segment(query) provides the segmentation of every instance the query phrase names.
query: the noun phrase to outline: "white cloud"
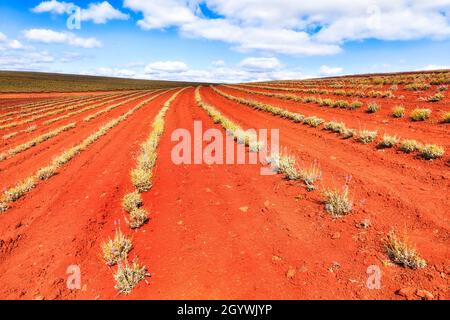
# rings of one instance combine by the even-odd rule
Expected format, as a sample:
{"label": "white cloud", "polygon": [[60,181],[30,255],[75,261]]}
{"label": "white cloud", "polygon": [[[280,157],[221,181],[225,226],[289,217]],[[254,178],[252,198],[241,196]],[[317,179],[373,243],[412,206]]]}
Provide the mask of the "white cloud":
{"label": "white cloud", "polygon": [[277,58],[257,58],[252,57],[244,59],[240,64],[240,68],[241,67],[248,70],[257,71],[269,71],[279,69],[281,66],[281,64]]}
{"label": "white cloud", "polygon": [[55,61],[55,58],[49,52],[45,51],[40,51],[40,52],[33,50],[21,52],[19,55],[16,51],[0,50],[0,67],[4,69],[13,70],[35,70],[40,69]]}
{"label": "white cloud", "polygon": [[157,61],[159,62],[155,62],[148,64],[145,68],[145,73],[152,74],[163,72],[166,73],[175,73],[184,72],[188,70],[188,67],[184,62],[180,61]]}
{"label": "white cloud", "polygon": [[115,20],[113,19],[121,20],[125,20],[129,19],[129,15],[125,14],[111,6],[107,1],[100,3],[93,3],[89,4],[88,9],[81,9],[81,20],[91,20],[97,24],[103,24],[110,20]]}
{"label": "white cloud", "polygon": [[[441,39],[450,37],[450,0],[429,1],[423,0],[396,1],[384,0],[363,0],[359,1],[349,0],[321,0],[311,1],[272,0],[190,0],[124,0],[124,6],[142,14],[143,18],[137,22],[144,29],[161,29],[171,27],[178,28],[182,35],[189,37],[197,37],[229,43],[237,50],[242,51],[256,50],[266,52],[296,55],[325,55],[339,53],[343,42],[373,38],[384,40],[405,40],[425,38]],[[205,5],[220,18],[207,18],[202,13],[199,4]]]}
{"label": "white cloud", "polygon": [[319,74],[322,75],[326,76],[335,75],[339,74],[343,72],[343,68],[339,67],[331,67],[326,65],[322,65],[319,69]]}
{"label": "white cloud", "polygon": [[216,67],[222,67],[226,65],[226,64],[224,60],[216,60],[212,62],[212,65]]}
{"label": "white cloud", "polygon": [[8,39],[8,38],[4,33],[0,32],[0,49],[4,50],[11,49],[17,50],[20,49],[25,49],[26,47],[18,40],[14,39],[12,40]]}
{"label": "white cloud", "polygon": [[66,32],[58,32],[53,30],[47,29],[30,29],[24,31],[24,34],[27,39],[32,41],[44,43],[53,43],[66,44],[72,46],[86,48],[97,48],[102,46],[101,42],[96,39],[92,37],[88,38],[78,37],[72,33]]}
{"label": "white cloud", "polygon": [[44,1],[32,9],[33,12],[37,13],[50,12],[56,14],[62,14],[66,13],[73,7],[73,3],[61,2],[54,0],[50,0],[52,1]]}
{"label": "white cloud", "polygon": [[115,68],[105,67],[101,67],[96,69],[93,73],[94,75],[98,75],[110,77],[123,77],[127,78],[134,77],[136,76],[136,72],[132,70],[126,69]]}
{"label": "white cloud", "polygon": [[[100,3],[90,3],[86,9],[81,9],[81,21],[91,21],[97,24],[103,24],[110,20],[125,20],[129,19],[129,15],[122,12],[114,8],[108,1],[104,1]],[[40,13],[49,12],[55,14],[69,14],[75,7],[75,3],[61,2],[55,0],[49,1],[44,1],[31,10],[36,13]]]}
{"label": "white cloud", "polygon": [[[211,67],[200,69],[190,68],[184,61],[160,61],[149,63],[145,68],[133,62],[125,64],[125,68],[99,68],[88,71],[89,74],[98,75],[104,75],[124,77],[129,77],[141,79],[168,80],[208,82],[224,82],[229,83],[270,80],[283,79],[297,79],[312,78],[299,70],[294,68],[287,68],[271,58],[247,58],[233,66],[214,66],[216,61],[211,62]],[[250,65],[251,64],[252,68],[243,68],[242,65]],[[266,62],[265,68],[261,63]],[[259,68],[253,68],[256,64]],[[269,60],[258,60],[259,59],[271,59]]]}
{"label": "white cloud", "polygon": [[450,66],[444,65],[438,65],[430,64],[418,69],[417,71],[424,71],[439,70],[450,69]]}

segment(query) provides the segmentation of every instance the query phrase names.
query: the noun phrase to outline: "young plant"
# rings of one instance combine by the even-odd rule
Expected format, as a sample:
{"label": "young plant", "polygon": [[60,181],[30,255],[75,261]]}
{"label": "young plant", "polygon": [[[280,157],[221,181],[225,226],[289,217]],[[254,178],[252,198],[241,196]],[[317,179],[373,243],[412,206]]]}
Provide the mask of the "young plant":
{"label": "young plant", "polygon": [[116,229],[115,236],[114,238],[102,243],[101,246],[103,253],[103,257],[105,261],[108,266],[112,266],[118,263],[127,259],[128,254],[132,248],[132,244],[131,239],[127,237],[122,233],[120,229]]}
{"label": "young plant", "polygon": [[323,123],[324,121],[324,120],[315,116],[311,116],[304,119],[304,123],[307,124],[312,127],[316,127]]}
{"label": "young plant", "polygon": [[297,180],[300,178],[300,174],[297,169],[297,167],[296,160],[294,156],[286,155],[274,154],[270,156],[269,156],[267,160],[268,162],[272,164],[272,165],[278,173],[284,174],[287,179],[290,180]]}
{"label": "young plant", "polygon": [[138,209],[133,209],[130,213],[130,220],[128,224],[131,229],[136,229],[140,227],[145,224],[148,220],[148,215],[147,211],[143,208],[136,208]]}
{"label": "young plant", "polygon": [[314,183],[321,178],[322,174],[320,167],[317,164],[317,162],[315,162],[310,166],[305,168],[301,168],[299,174],[300,172],[300,178],[305,182],[307,190],[311,191],[315,189]]}
{"label": "young plant", "polygon": [[49,165],[49,166],[41,168],[36,174],[36,177],[40,180],[45,180],[51,177],[57,173],[57,167],[53,165]]}
{"label": "young plant", "polygon": [[152,185],[152,172],[151,170],[147,170],[143,168],[136,168],[131,171],[131,179],[133,184],[140,193],[144,192],[149,191]]}
{"label": "young plant", "polygon": [[135,210],[141,207],[143,202],[140,194],[137,190],[133,192],[128,194],[124,196],[123,201],[123,206],[126,211],[130,213],[134,210]]}
{"label": "young plant", "polygon": [[368,106],[367,111],[369,113],[374,113],[378,112],[380,108],[378,104],[374,103],[370,103]]}
{"label": "young plant", "polygon": [[9,205],[7,203],[1,202],[0,203],[0,213],[2,213],[8,210],[9,209]]}
{"label": "young plant", "polygon": [[445,96],[441,93],[436,93],[435,95],[431,96],[430,95],[427,99],[428,102],[437,102],[441,101],[444,97]]}
{"label": "young plant", "polygon": [[395,106],[392,110],[392,116],[396,118],[400,118],[404,117],[405,112],[405,108],[403,106],[399,105],[400,106]]}
{"label": "young plant", "polygon": [[340,133],[343,139],[348,139],[356,135],[356,130],[347,128],[344,128],[344,129],[340,131]]}
{"label": "young plant", "polygon": [[430,144],[426,145],[420,150],[421,154],[422,157],[428,160],[435,159],[442,157],[444,155],[445,151],[443,147],[433,144]]}
{"label": "young plant", "polygon": [[297,180],[301,177],[297,169],[296,162],[295,158],[292,156],[281,156],[279,159],[278,165],[278,169],[280,173],[283,173],[288,180]]}
{"label": "young plant", "polygon": [[394,146],[399,142],[399,138],[398,138],[395,136],[390,136],[385,134],[382,139],[382,140],[379,144],[380,147],[383,148],[390,148]]}
{"label": "young plant", "polygon": [[349,105],[348,109],[354,110],[355,109],[362,107],[363,103],[359,101],[354,101]]}
{"label": "young plant", "polygon": [[387,254],[391,260],[395,263],[408,268],[414,269],[423,268],[427,266],[427,262],[417,254],[415,248],[411,247],[403,240],[398,238],[394,231],[390,231],[385,242],[385,249]]}
{"label": "young plant", "polygon": [[13,202],[17,200],[23,196],[34,188],[36,184],[35,178],[34,177],[30,177],[25,180],[14,187],[8,189],[4,192],[2,201],[5,202]]}
{"label": "young plant", "polygon": [[334,217],[340,217],[345,215],[351,212],[353,207],[353,204],[349,197],[348,185],[347,185],[341,190],[335,188],[333,189],[327,189],[322,192],[325,198],[325,210],[329,213]]}
{"label": "young plant", "polygon": [[443,114],[442,118],[442,122],[445,123],[450,123],[450,112],[446,112],[448,113]]}
{"label": "young plant", "polygon": [[359,131],[359,141],[364,144],[368,144],[374,141],[377,135],[377,131],[370,131],[365,129]]}
{"label": "young plant", "polygon": [[147,275],[147,270],[145,266],[139,264],[138,260],[134,260],[130,266],[126,261],[125,265],[119,264],[117,271],[114,276],[116,283],[115,287],[119,292],[121,294],[129,294],[140,281],[144,280]]}
{"label": "young plant", "polygon": [[425,109],[417,108],[413,110],[410,116],[413,121],[423,121],[429,118],[431,114],[431,110],[429,109]]}
{"label": "young plant", "polygon": [[406,153],[409,153],[414,152],[421,149],[421,145],[418,141],[410,139],[406,139],[404,140],[403,140],[400,146],[400,150]]}

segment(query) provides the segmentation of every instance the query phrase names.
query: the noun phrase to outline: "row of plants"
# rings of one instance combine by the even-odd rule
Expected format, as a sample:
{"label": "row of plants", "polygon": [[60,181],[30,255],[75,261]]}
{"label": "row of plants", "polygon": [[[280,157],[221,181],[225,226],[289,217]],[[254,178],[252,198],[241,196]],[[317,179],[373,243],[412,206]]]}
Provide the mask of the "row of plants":
{"label": "row of plants", "polygon": [[118,96],[113,100],[109,100],[98,103],[93,104],[83,108],[77,109],[74,111],[69,112],[60,116],[47,120],[43,122],[43,125],[47,125],[61,120],[66,119],[85,112],[94,109],[107,105],[125,97],[129,98],[124,101],[122,101],[117,105],[122,105],[128,102],[130,102],[142,97],[148,94],[148,92],[144,92],[146,93],[135,93],[130,95],[128,94],[125,96],[121,96],[123,95]]}
{"label": "row of plants", "polygon": [[[164,104],[152,122],[151,131],[146,141],[141,144],[141,150],[137,160],[136,167],[130,172],[131,180],[135,190],[127,194],[123,197],[122,204],[123,208],[130,215],[126,222],[131,229],[139,228],[148,221],[148,213],[143,207],[142,193],[149,191],[152,186],[153,171],[157,157],[157,146],[158,146],[165,127],[165,115],[173,102],[184,89],[181,89],[172,95]],[[116,229],[114,238],[111,238],[101,244],[102,253],[106,264],[110,267],[118,265],[117,269],[114,275],[115,283],[115,287],[120,294],[130,294],[137,284],[149,276],[146,266],[139,263],[137,256],[130,264],[128,261],[128,256],[133,247],[131,238],[124,235],[120,229]],[[168,90],[153,97],[154,98],[170,90]]]}
{"label": "row of plants", "polygon": [[59,169],[74,158],[74,157],[82,152],[100,138],[108,133],[112,129],[132,115],[146,104],[154,98],[151,97],[139,103],[129,110],[120,116],[114,119],[109,121],[100,127],[95,132],[91,134],[78,144],[65,150],[57,156],[48,164],[40,168],[32,175],[17,183],[12,187],[5,190],[0,200],[0,212],[4,212],[8,210],[11,204],[24,196],[38,185],[39,181],[46,180],[57,174]]}
{"label": "row of plants", "polygon": [[[285,151],[276,154],[272,154],[268,156],[267,160],[275,169],[279,173],[289,180],[300,180],[304,182],[308,191],[316,190],[316,182],[322,179],[322,172],[316,161],[310,167],[300,167],[296,158]],[[427,263],[417,252],[414,247],[409,244],[403,239],[399,238],[392,229],[384,240],[384,249],[389,258],[395,263],[401,266],[414,269],[426,267]],[[338,188],[322,188],[321,192],[326,211],[334,218],[342,217],[351,213],[353,209],[353,201],[350,196],[348,183],[342,189]],[[222,92],[234,101],[255,107],[257,109],[269,112],[276,110],[274,106],[260,104],[232,96]],[[202,100],[197,87],[196,97],[197,103],[212,116],[221,113],[212,106],[205,104]],[[348,131],[343,123],[331,122],[323,124],[325,129],[343,133]],[[304,118],[306,124],[316,127],[321,123],[324,123],[322,119],[313,116]],[[371,136],[372,134],[362,133],[359,138],[366,143],[367,136]],[[220,117],[226,119],[222,114]],[[219,94],[221,90],[216,90]],[[279,112],[275,113],[280,116]]]}
{"label": "row of plants", "polygon": [[[211,87],[215,92],[228,99],[251,107],[255,109],[270,113],[277,116],[288,119],[297,123],[303,122],[305,124],[316,128],[325,123],[323,119],[313,116],[306,117],[300,114],[294,113],[282,108],[257,101],[234,96],[222,91],[215,87]],[[357,141],[363,144],[368,144],[374,142],[377,137],[377,131],[372,131],[364,129],[357,130],[355,129],[349,128],[341,121],[338,126],[333,129],[332,125],[336,125],[337,124],[333,121],[324,125],[324,129],[339,133],[342,138],[345,139],[353,138]],[[399,145],[399,150],[408,153],[419,152],[422,158],[429,160],[439,158],[443,156],[445,152],[444,148],[441,146],[433,144],[423,144],[416,141],[417,148],[407,152],[405,148],[402,147],[403,143],[416,140],[405,139],[401,145]],[[395,144],[390,147],[398,146]],[[295,114],[295,117],[291,116]]]}
{"label": "row of plants", "polygon": [[[99,111],[89,115],[83,119],[86,123],[106,113],[110,112],[110,111],[130,102],[141,98],[146,95],[150,93],[149,92],[145,92],[144,94],[139,93],[136,95],[134,95],[130,98],[114,104],[107,107]],[[156,93],[160,91],[161,90],[154,90],[156,91],[151,91],[151,93]],[[163,93],[159,93],[155,98],[160,95]]]}
{"label": "row of plants", "polygon": [[[11,128],[28,123],[47,117],[59,114],[76,109],[77,109],[93,102],[89,101],[78,104],[66,107],[62,107],[55,110],[50,111],[37,115],[36,115],[24,120],[12,122],[8,123],[9,124],[0,125],[0,130],[5,129]],[[111,96],[113,97],[110,96],[106,99],[110,99],[108,101],[114,100],[116,99],[116,95]]]}
{"label": "row of plants", "polygon": [[52,138],[57,136],[62,133],[70,130],[76,127],[76,122],[73,122],[50,131],[43,134],[17,146],[9,149],[6,152],[0,153],[0,161],[2,161],[10,158],[29,149],[38,145]]}
{"label": "row of plants", "polygon": [[[26,114],[36,112],[40,112],[38,111],[48,109],[70,103],[76,103],[83,100],[94,100],[95,98],[99,98],[109,96],[109,94],[102,94],[104,95],[92,96],[93,95],[87,96],[83,95],[83,96],[74,97],[70,97],[61,99],[46,101],[40,104],[30,106],[26,108],[22,108],[18,110],[15,107],[15,111],[11,111],[7,113],[1,115],[0,118],[7,116],[25,117],[27,117],[23,115]],[[9,119],[14,119],[13,117]]]}
{"label": "row of plants", "polygon": [[308,88],[304,89],[300,88],[295,88],[279,87],[259,85],[245,85],[245,87],[249,87],[270,90],[275,90],[291,92],[298,92],[312,94],[318,94],[331,95],[351,97],[370,98],[394,98],[395,96],[391,90],[384,91],[379,91],[373,90],[367,91],[347,90],[341,89],[333,90],[317,88]]}
{"label": "row of plants", "polygon": [[264,95],[265,96],[271,97],[303,103],[312,103],[317,104],[320,106],[325,106],[333,108],[341,108],[345,109],[352,110],[362,107],[363,103],[359,101],[353,101],[351,102],[343,100],[334,100],[327,98],[323,99],[319,97],[314,96],[310,96],[302,97],[297,95],[291,94],[283,94],[279,93],[265,92],[250,90],[239,87],[234,86],[224,85],[226,87],[250,94]]}

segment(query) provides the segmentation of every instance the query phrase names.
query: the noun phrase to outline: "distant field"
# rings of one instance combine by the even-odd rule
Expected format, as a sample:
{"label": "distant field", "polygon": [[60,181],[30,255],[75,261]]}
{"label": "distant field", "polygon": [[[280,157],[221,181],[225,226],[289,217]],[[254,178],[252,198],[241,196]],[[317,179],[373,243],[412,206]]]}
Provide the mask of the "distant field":
{"label": "distant field", "polygon": [[193,85],[197,85],[198,83],[169,81],[143,80],[90,76],[60,74],[29,72],[0,71],[0,92],[55,92],[95,91],[118,90],[138,90],[164,88],[179,87],[183,87]]}

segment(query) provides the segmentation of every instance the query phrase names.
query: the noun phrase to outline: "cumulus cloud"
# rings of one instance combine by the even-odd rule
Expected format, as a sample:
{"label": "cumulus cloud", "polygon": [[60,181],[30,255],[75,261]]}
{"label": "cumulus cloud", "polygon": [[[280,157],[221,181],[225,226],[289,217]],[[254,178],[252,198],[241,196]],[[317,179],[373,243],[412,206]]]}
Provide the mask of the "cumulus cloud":
{"label": "cumulus cloud", "polygon": [[269,71],[279,69],[281,66],[281,64],[277,58],[257,58],[252,57],[244,59],[240,64],[240,68],[241,67],[248,70],[259,71]]}
{"label": "cumulus cloud", "polygon": [[15,70],[36,70],[44,67],[45,65],[47,68],[49,63],[53,63],[55,61],[55,57],[47,51],[41,51],[39,52],[35,50],[25,51],[19,54],[15,51],[1,50],[0,53],[0,66],[2,69]]}
{"label": "cumulus cloud", "polygon": [[135,71],[123,68],[100,67],[99,67],[91,74],[102,76],[113,77],[121,77],[128,78],[137,76]]}
{"label": "cumulus cloud", "polygon": [[125,20],[129,19],[129,15],[125,14],[111,6],[107,1],[100,3],[93,3],[89,4],[88,9],[81,9],[81,20],[90,20],[97,24],[103,24],[110,20]]}
{"label": "cumulus cloud", "polygon": [[[190,68],[184,61],[160,61],[152,62],[143,67],[139,64],[133,62],[125,64],[125,68],[101,68],[92,70],[88,72],[89,74],[111,76],[129,77],[143,79],[166,80],[188,81],[229,83],[270,80],[283,79],[302,79],[311,77],[294,68],[288,69],[272,58],[263,58],[249,57],[234,65],[226,66],[225,61],[219,60],[219,65],[215,66],[218,61],[212,61],[209,67],[199,69],[195,68]],[[245,68],[241,65],[247,65],[252,68]],[[271,59],[269,60],[260,60],[262,59]]]}
{"label": "cumulus cloud", "polygon": [[[144,29],[162,29],[172,27],[178,28],[181,34],[188,37],[198,37],[230,43],[236,50],[245,51],[253,50],[294,55],[325,55],[339,53],[343,42],[373,38],[384,40],[405,40],[425,38],[441,39],[450,37],[450,0],[433,1],[417,0],[404,1],[340,0],[293,1],[289,0],[261,0],[256,3],[252,0],[124,0],[124,6],[136,12],[142,13],[143,17],[137,24]],[[211,18],[204,15],[200,5],[206,5],[218,18]]]}
{"label": "cumulus cloud", "polygon": [[184,72],[188,70],[188,67],[184,62],[180,61],[157,61],[159,62],[155,62],[148,64],[145,68],[145,72],[149,74],[153,74],[162,72],[167,73],[175,73]]}
{"label": "cumulus cloud", "polygon": [[4,33],[0,32],[0,49],[4,50],[11,49],[17,50],[22,49],[26,49],[26,45],[25,47],[19,40],[13,39],[12,40],[7,37]]}
{"label": "cumulus cloud", "polygon": [[[90,3],[87,8],[81,9],[81,21],[91,21],[97,24],[103,24],[110,20],[125,20],[129,19],[129,15],[122,12],[115,8],[107,1],[104,1],[100,3]],[[66,14],[70,13],[75,8],[75,4],[66,2],[60,2],[56,0],[52,0],[48,1],[43,1],[31,10],[36,13],[40,13],[49,12],[55,14]]]}
{"label": "cumulus cloud", "polygon": [[32,41],[44,43],[51,43],[66,44],[72,46],[86,48],[97,48],[102,46],[101,42],[96,39],[92,37],[87,38],[79,37],[72,33],[66,32],[60,32],[49,29],[30,29],[24,31],[24,34],[27,39]]}
{"label": "cumulus cloud", "polygon": [[335,75],[340,74],[343,72],[343,68],[339,67],[331,67],[326,65],[322,65],[319,69],[319,74],[325,76]]}
{"label": "cumulus cloud", "polygon": [[62,14],[66,13],[73,7],[73,3],[61,2],[54,0],[50,0],[52,1],[44,1],[32,9],[33,12],[37,13],[50,12],[56,14]]}

